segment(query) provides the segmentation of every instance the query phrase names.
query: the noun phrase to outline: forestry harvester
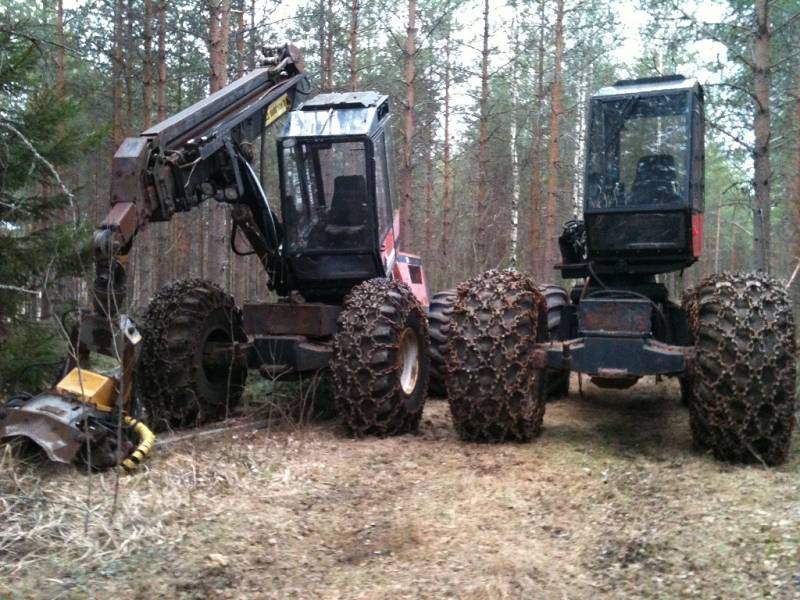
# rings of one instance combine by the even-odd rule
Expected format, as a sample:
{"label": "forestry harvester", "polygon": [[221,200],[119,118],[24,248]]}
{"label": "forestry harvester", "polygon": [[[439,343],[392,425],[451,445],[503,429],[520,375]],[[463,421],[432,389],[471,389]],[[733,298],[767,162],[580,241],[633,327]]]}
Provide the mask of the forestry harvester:
{"label": "forestry harvester", "polygon": [[[93,288],[93,310],[84,311],[72,336],[74,352],[54,388],[37,396],[12,398],[0,412],[0,439],[25,437],[42,447],[51,459],[68,463],[78,460],[100,469],[121,463],[132,469],[153,447],[153,430],[191,426],[226,416],[239,401],[249,369],[259,369],[265,377],[296,377],[328,369],[332,373],[334,402],[347,428],[356,435],[393,435],[416,430],[421,416],[428,378],[427,286],[419,257],[399,251],[398,220],[392,204],[391,166],[387,127],[390,117],[387,97],[374,92],[320,95],[308,99],[310,87],[298,49],[290,45],[265,50],[264,65],[198,103],[121,144],[112,161],[111,209],[93,236],[96,276]],[[127,260],[135,236],[151,223],[169,221],[176,213],[190,211],[209,199],[231,205],[231,247],[236,254],[256,254],[265,271],[265,283],[278,300],[237,307],[233,298],[211,282],[193,279],[174,282],[157,292],[139,323],[123,313]],[[287,112],[287,122],[277,141],[280,188],[280,213],[272,207],[253,166],[256,141]],[[89,370],[90,353],[112,356],[122,364],[115,372],[97,373]],[[249,243],[243,252],[241,236]]]}
{"label": "forestry harvester", "polygon": [[515,271],[488,271],[460,285],[457,290],[435,295],[431,303],[431,390],[446,390],[455,426],[463,439],[478,441],[528,440],[539,432],[544,414],[546,389],[566,393],[569,371],[585,374],[599,387],[627,388],[646,375],[680,377],[683,400],[688,405],[693,438],[698,446],[708,448],[720,459],[778,464],[786,460],[795,419],[795,346],[793,317],[786,286],[762,273],[724,273],[708,276],[684,295],[681,305],[671,300],[662,275],[682,271],[697,261],[702,247],[704,188],[704,120],[702,87],[693,79],[671,76],[619,82],[596,93],[590,103],[582,221],[568,221],[559,240],[563,263],[556,266],[564,279],[579,279],[568,295],[554,286],[537,287],[531,279]]}

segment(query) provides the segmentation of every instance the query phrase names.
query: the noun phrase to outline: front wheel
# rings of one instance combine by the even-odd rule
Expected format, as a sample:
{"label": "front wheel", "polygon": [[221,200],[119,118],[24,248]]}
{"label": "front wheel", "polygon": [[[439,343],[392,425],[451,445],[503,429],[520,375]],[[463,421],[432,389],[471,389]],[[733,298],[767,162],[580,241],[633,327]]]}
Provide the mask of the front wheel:
{"label": "front wheel", "polygon": [[696,356],[682,387],[683,395],[689,406],[691,428],[696,445],[710,448],[718,459],[739,462],[762,462],[772,466],[784,462],[788,456],[795,419],[795,345],[793,317],[786,287],[764,274],[739,274],[723,273],[708,277],[689,293],[685,300]]}
{"label": "front wheel", "polygon": [[246,341],[241,312],[236,306],[233,298],[213,283],[199,279],[175,281],[162,288],[152,300],[145,314],[142,328],[143,341],[136,374],[139,394],[149,426],[157,431],[172,428],[193,426],[226,417],[240,400],[247,374],[247,366],[242,357],[229,356],[227,360],[212,360],[207,352],[211,347]]}
{"label": "front wheel", "polygon": [[400,282],[381,279],[373,279],[356,286],[346,298],[338,323],[339,329],[334,339],[334,349],[331,364],[336,408],[348,430],[356,436],[372,435],[383,436],[397,435],[417,431],[422,414],[429,376],[429,342],[427,322],[424,310],[407,286]]}

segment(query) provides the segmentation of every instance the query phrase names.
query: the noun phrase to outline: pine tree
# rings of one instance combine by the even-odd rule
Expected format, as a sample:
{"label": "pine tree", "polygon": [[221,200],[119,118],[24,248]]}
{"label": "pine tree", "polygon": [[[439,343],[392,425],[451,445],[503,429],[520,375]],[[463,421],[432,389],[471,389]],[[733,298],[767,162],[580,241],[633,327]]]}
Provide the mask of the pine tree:
{"label": "pine tree", "polygon": [[[53,297],[56,282],[67,276],[80,276],[90,257],[84,251],[90,230],[80,217],[84,199],[71,190],[63,173],[67,167],[94,150],[99,138],[85,123],[83,105],[68,94],[69,85],[51,87],[45,66],[52,56],[41,52],[36,33],[54,22],[60,30],[64,21],[43,15],[44,23],[14,6],[0,16],[0,48],[6,60],[0,61],[0,173],[0,298],[0,390],[6,391],[22,387],[33,388],[42,383],[42,378],[50,376],[63,353],[53,322],[39,322],[40,299],[46,298],[54,302],[54,315],[60,318],[69,298]],[[57,52],[57,70],[61,71],[65,64]]]}

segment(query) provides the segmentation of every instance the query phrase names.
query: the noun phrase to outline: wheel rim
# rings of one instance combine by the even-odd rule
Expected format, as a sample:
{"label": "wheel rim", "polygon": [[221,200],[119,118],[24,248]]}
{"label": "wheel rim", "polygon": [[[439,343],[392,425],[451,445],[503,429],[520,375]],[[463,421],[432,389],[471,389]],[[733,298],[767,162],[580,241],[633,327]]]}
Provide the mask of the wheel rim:
{"label": "wheel rim", "polygon": [[416,387],[419,374],[419,355],[418,340],[416,332],[410,328],[405,328],[402,333],[400,339],[398,355],[398,366],[400,374],[400,382],[402,390],[406,395],[411,395]]}

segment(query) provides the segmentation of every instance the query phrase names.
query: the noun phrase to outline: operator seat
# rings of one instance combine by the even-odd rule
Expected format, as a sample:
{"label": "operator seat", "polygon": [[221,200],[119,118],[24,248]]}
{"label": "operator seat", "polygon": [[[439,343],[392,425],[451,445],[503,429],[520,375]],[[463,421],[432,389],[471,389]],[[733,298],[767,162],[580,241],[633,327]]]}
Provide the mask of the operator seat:
{"label": "operator seat", "polygon": [[363,175],[337,176],[334,181],[334,189],[325,229],[330,247],[338,245],[355,247],[367,244],[368,240],[363,239],[366,231],[367,213],[367,204],[366,181]]}
{"label": "operator seat", "polygon": [[658,204],[672,203],[681,200],[677,187],[677,171],[674,156],[667,154],[644,155],[638,161],[636,174],[631,191],[631,204],[635,205]]}

